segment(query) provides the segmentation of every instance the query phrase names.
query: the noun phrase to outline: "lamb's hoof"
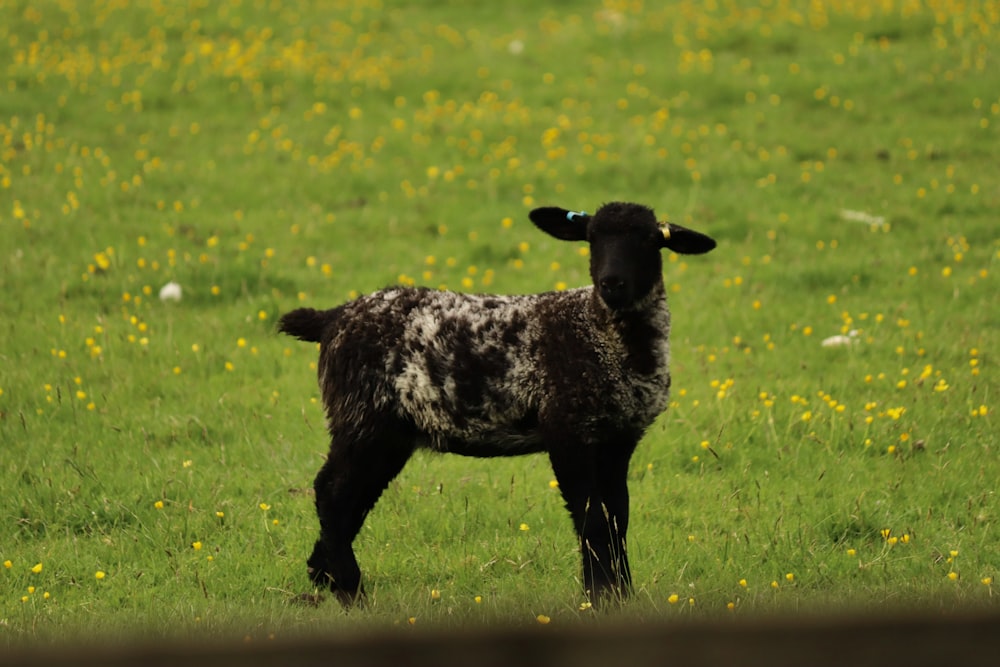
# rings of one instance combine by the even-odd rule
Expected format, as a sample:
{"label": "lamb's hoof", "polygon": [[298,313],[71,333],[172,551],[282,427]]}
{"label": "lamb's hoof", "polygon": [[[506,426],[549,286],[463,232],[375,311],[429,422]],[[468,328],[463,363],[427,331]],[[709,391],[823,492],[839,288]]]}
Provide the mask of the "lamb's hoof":
{"label": "lamb's hoof", "polygon": [[317,607],[322,603],[324,598],[323,595],[318,592],[311,593],[302,593],[297,595],[292,598],[292,602],[295,604],[312,607]]}
{"label": "lamb's hoof", "polygon": [[365,603],[365,595],[363,591],[352,592],[340,589],[336,589],[332,591],[333,594],[345,609],[357,608],[364,607]]}
{"label": "lamb's hoof", "polygon": [[592,609],[603,611],[609,611],[623,607],[630,597],[631,589],[627,587],[622,587],[610,585],[597,588],[596,595],[589,590],[585,591]]}

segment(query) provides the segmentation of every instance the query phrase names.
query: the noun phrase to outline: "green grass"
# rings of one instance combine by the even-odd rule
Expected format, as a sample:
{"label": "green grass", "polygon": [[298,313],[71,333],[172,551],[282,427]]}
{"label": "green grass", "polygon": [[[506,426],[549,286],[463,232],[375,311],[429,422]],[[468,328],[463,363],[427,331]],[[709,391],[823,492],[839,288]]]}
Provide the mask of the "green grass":
{"label": "green grass", "polygon": [[[539,204],[592,210],[606,200],[632,200],[718,238],[720,248],[704,258],[668,258],[665,274],[673,311],[674,404],[650,430],[633,458],[631,555],[638,592],[618,616],[635,619],[740,616],[821,609],[992,608],[1000,561],[996,354],[1000,341],[997,145],[1000,109],[996,2],[929,8],[920,3],[663,3],[514,3],[477,8],[460,3],[305,2],[135,3],[0,3],[0,469],[0,643],[186,635],[268,637],[402,625],[468,626],[584,622],[573,533],[545,458],[478,460],[418,455],[387,491],[355,543],[372,599],[366,610],[345,614],[330,600],[316,608],[289,603],[308,587],[304,564],[317,530],[310,489],[327,444],[314,376],[316,348],[274,335],[276,317],[301,304],[326,307],[393,282],[515,294],[585,284],[588,260],[574,247],[536,233],[525,214]],[[180,303],[162,303],[157,291],[171,279],[184,286]],[[853,347],[824,348],[822,338],[858,329]],[[848,220],[845,209],[883,218],[882,226]]]}

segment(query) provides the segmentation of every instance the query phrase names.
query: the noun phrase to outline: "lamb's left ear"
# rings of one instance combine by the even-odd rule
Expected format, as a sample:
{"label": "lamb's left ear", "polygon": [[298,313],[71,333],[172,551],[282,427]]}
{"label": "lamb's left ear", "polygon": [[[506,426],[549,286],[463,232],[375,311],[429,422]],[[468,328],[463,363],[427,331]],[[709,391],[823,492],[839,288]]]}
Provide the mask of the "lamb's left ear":
{"label": "lamb's left ear", "polygon": [[543,207],[532,210],[529,214],[529,218],[538,228],[556,238],[569,241],[583,241],[587,239],[587,229],[591,216],[584,212],[575,212],[556,207]]}
{"label": "lamb's left ear", "polygon": [[708,236],[676,224],[670,223],[663,223],[661,229],[663,236],[661,247],[669,249],[680,254],[701,254],[709,252],[716,247],[716,241]]}

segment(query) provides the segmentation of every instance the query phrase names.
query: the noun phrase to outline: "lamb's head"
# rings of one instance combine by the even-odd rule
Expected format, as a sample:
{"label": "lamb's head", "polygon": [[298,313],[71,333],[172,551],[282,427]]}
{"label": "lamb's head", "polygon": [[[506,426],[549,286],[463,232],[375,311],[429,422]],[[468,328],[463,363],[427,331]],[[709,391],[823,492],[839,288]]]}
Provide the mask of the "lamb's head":
{"label": "lamb's head", "polygon": [[601,206],[594,215],[552,207],[534,209],[528,216],[542,230],[558,239],[572,241],[587,241],[590,245],[590,271],[594,285],[604,304],[613,311],[628,311],[638,306],[662,280],[662,263],[660,251],[664,247],[680,254],[700,254],[712,250],[716,244],[710,237],[673,223],[659,223],[652,209],[638,204],[612,202]]}

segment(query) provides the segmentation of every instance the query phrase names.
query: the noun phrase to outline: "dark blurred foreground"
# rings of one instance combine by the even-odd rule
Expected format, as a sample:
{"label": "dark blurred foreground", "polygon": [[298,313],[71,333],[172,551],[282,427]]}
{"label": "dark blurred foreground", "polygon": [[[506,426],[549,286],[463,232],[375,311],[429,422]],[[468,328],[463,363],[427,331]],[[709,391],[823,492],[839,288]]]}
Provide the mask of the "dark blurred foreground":
{"label": "dark blurred foreground", "polygon": [[605,667],[759,665],[770,667],[884,667],[888,665],[966,667],[1000,665],[1000,614],[988,613],[961,615],[839,616],[673,623],[641,622],[623,626],[619,621],[559,628],[553,625],[517,629],[452,632],[411,628],[406,631],[338,637],[223,643],[191,643],[171,642],[55,650],[40,647],[0,655],[0,667],[65,665],[115,667],[126,665],[208,667],[291,665],[333,667],[377,666],[476,667]]}

